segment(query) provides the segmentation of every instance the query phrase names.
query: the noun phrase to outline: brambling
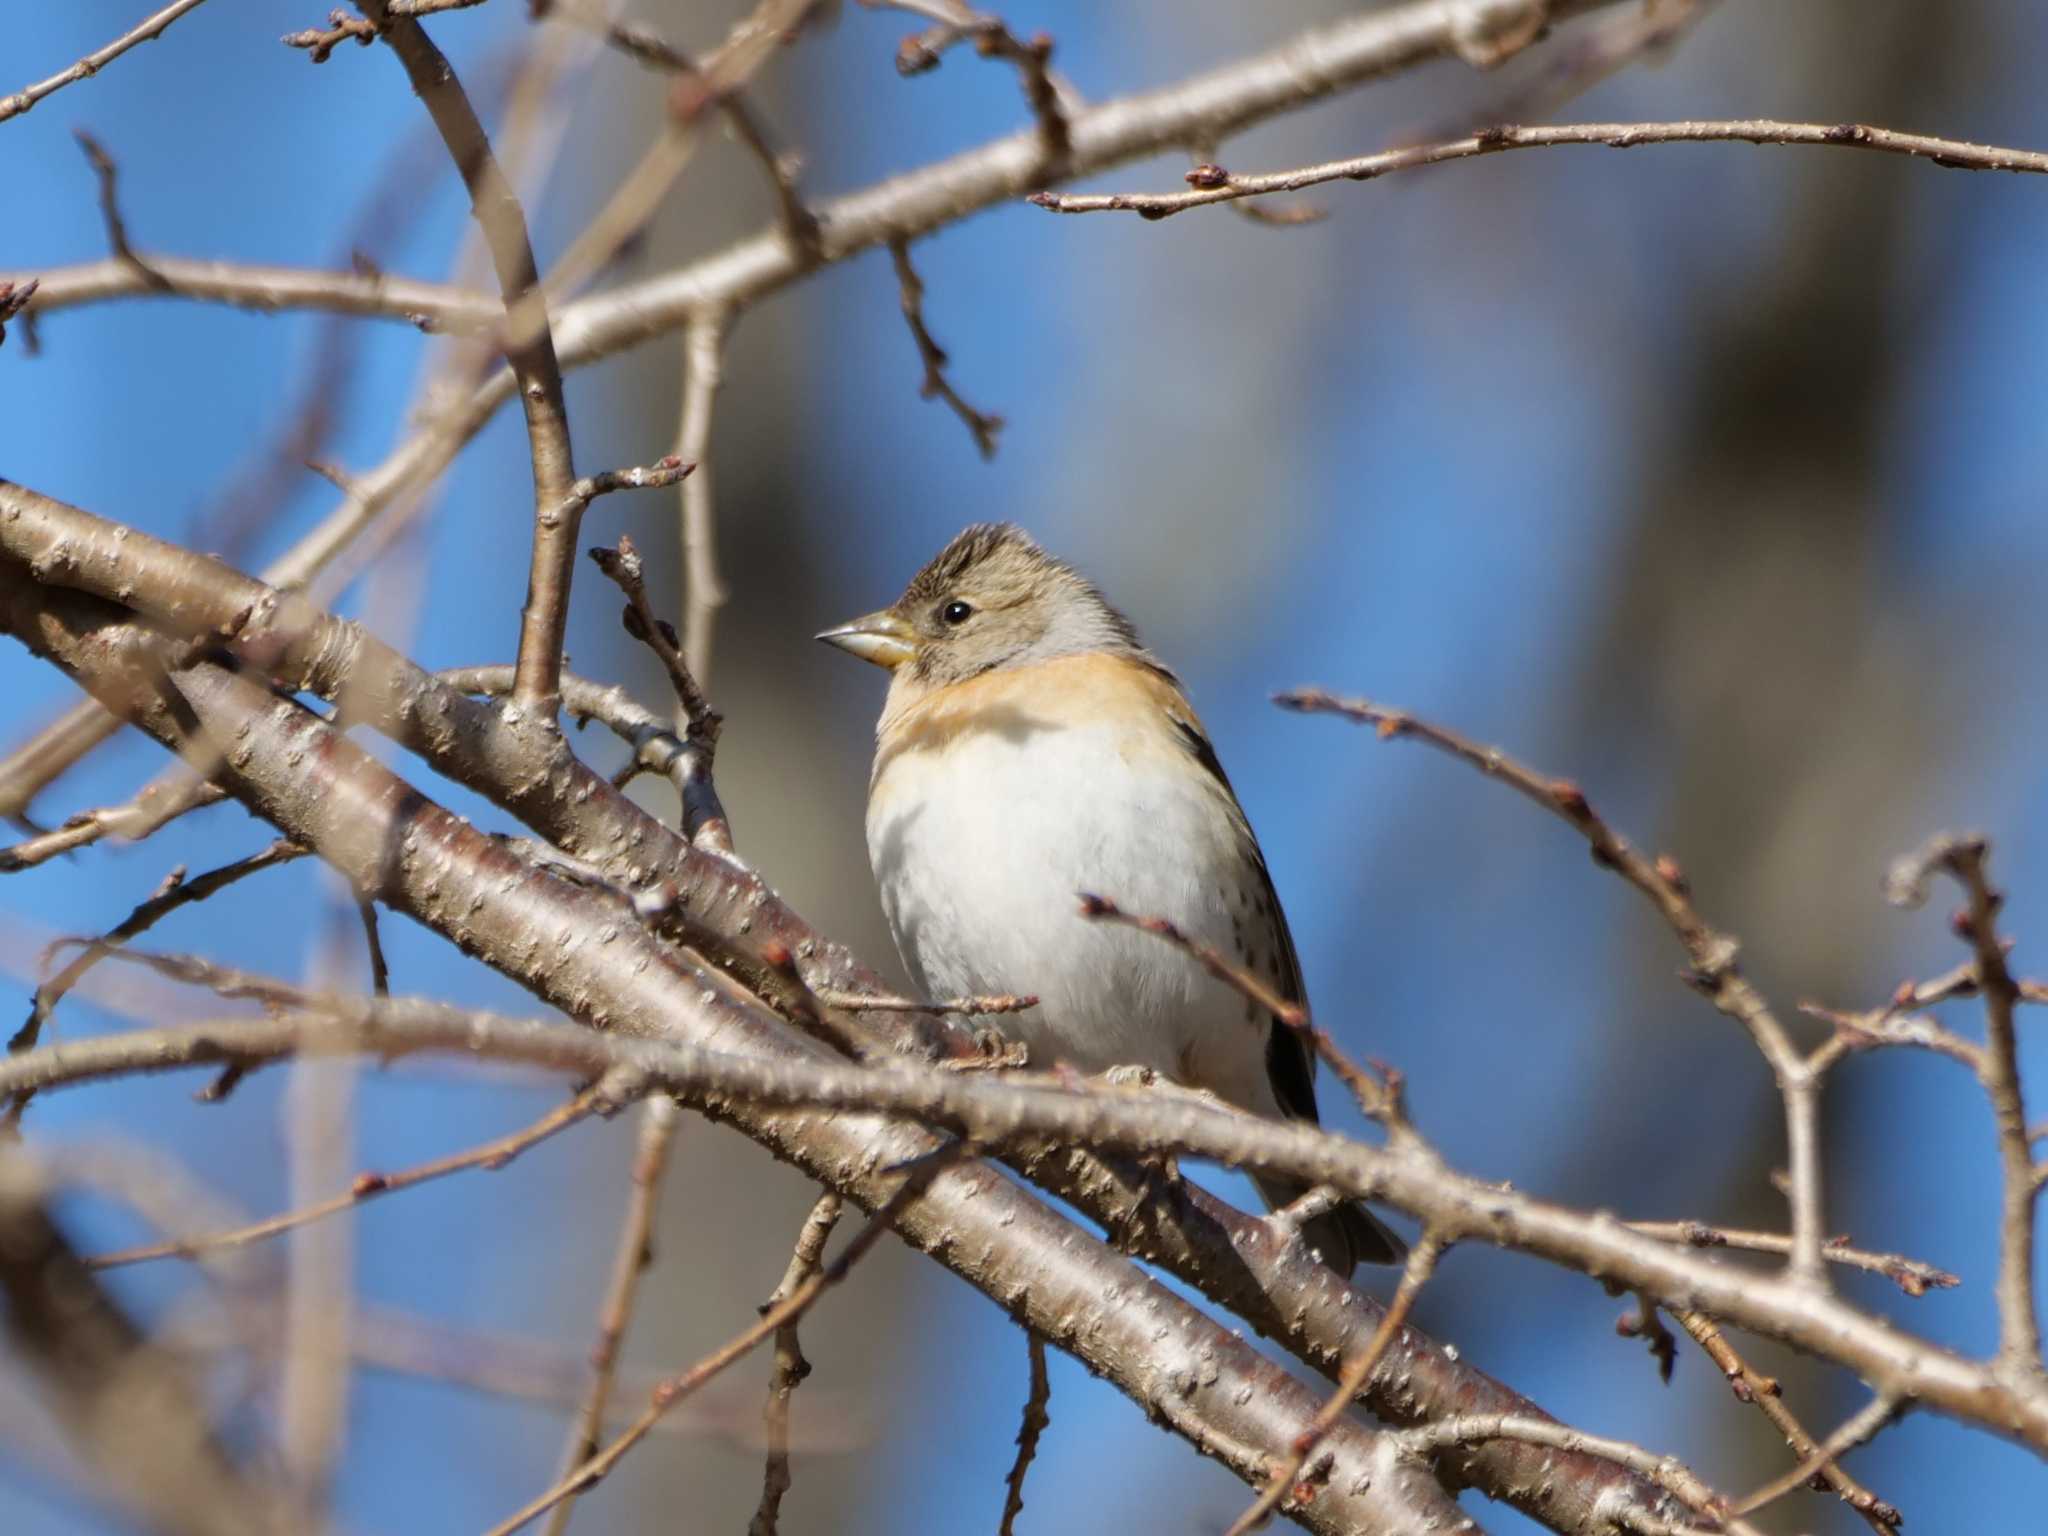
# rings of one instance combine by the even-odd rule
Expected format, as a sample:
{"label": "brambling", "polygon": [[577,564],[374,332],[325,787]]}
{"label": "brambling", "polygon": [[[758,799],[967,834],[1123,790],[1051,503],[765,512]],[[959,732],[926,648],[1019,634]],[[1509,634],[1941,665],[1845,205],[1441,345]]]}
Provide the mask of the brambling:
{"label": "brambling", "polygon": [[[1128,927],[1087,921],[1076,895],[1099,891],[1129,910],[1164,917],[1266,979],[1290,1002],[1305,996],[1296,952],[1263,855],[1201,724],[1175,677],[1142,647],[1133,628],[1092,583],[1012,525],[970,526],[914,577],[897,603],[816,637],[892,672],[878,731],[865,831],[887,921],[912,979],[928,998],[1035,993],[1038,1007],[991,1022],[1025,1045],[1032,1066],[1068,1065],[1088,1074],[1135,1065],[1263,1115],[1317,1120],[1313,1055],[1297,1030],[1212,982],[1184,952]],[[1304,1222],[1302,1235],[1335,1270],[1399,1260],[1402,1242],[1363,1207],[1348,1204]],[[1258,1177],[1261,1196],[1274,1209],[1305,1193],[1288,1180]]]}

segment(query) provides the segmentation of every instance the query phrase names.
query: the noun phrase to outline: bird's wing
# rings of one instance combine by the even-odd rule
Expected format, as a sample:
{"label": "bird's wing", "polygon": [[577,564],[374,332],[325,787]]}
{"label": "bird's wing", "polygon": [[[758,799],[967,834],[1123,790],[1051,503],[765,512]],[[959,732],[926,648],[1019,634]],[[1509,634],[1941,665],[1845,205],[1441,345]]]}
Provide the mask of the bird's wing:
{"label": "bird's wing", "polygon": [[[1174,687],[1174,703],[1168,709],[1183,747],[1220,788],[1245,860],[1258,885],[1255,910],[1268,917],[1274,973],[1269,977],[1282,1000],[1302,1004],[1307,1000],[1298,955],[1265,859],[1212,744],[1171,674],[1158,669]],[[1267,1066],[1275,1097],[1285,1114],[1314,1123],[1319,1122],[1314,1087],[1316,1060],[1301,1032],[1276,1017],[1270,1021],[1267,1042]]]}

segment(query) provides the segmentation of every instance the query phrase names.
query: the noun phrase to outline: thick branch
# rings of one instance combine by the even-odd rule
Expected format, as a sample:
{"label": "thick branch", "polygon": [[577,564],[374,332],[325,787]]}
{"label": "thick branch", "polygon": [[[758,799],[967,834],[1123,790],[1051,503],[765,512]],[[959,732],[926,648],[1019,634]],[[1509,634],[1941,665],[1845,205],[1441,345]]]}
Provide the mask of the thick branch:
{"label": "thick branch", "polygon": [[[706,1042],[751,1054],[727,1058],[760,1069],[790,1069],[807,1048],[782,1028],[588,892],[532,866],[409,789],[325,724],[267,690],[205,662],[179,677],[177,705],[137,700],[102,672],[126,645],[115,614],[95,602],[48,593],[19,565],[0,561],[0,623],[60,661],[162,740],[184,740],[175,716],[187,714],[206,737],[237,744],[220,772],[236,795],[313,847],[368,895],[447,934],[516,980],[611,1033],[569,1028],[548,1031],[545,1053],[650,1049],[627,1034]],[[1118,1384],[1191,1442],[1254,1482],[1316,1408],[1313,1396],[1251,1349],[995,1171],[965,1167],[938,1178],[897,1220],[903,1235]],[[700,1104],[870,1210],[894,1192],[885,1170],[933,1150],[932,1138],[869,1116],[765,1111],[749,1100],[711,1093]],[[1341,1472],[1306,1517],[1316,1529],[1414,1532],[1458,1517],[1425,1472],[1381,1456],[1382,1438],[1358,1425],[1327,1442]],[[1114,1285],[1128,1301],[1105,1318],[1098,1299]],[[35,1054],[0,1064],[11,1085]],[[221,1035],[193,1049],[221,1057]],[[533,933],[562,934],[562,942],[534,946]],[[105,1049],[98,1040],[59,1050]]]}

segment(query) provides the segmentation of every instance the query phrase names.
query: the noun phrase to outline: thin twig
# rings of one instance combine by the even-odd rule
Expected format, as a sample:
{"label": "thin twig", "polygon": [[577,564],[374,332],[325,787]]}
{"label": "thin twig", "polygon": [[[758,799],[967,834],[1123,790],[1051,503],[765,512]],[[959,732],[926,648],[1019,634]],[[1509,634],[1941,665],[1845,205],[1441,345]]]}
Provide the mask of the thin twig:
{"label": "thin twig", "polygon": [[[143,933],[172,912],[204,900],[245,877],[305,856],[310,850],[288,839],[280,839],[254,854],[187,880],[180,865],[151,895],[116,926],[92,941],[60,940],[50,948],[82,942],[82,950],[62,970],[36,987],[27,1019],[7,1043],[9,1053],[34,1047],[55,1007],[101,959],[121,945]],[[22,1094],[9,1102],[0,1126],[17,1126],[30,1096]]]}
{"label": "thin twig", "polygon": [[473,1148],[391,1173],[367,1170],[356,1175],[346,1193],[242,1226],[127,1248],[94,1256],[88,1261],[94,1268],[107,1269],[166,1258],[194,1259],[208,1253],[247,1246],[385,1196],[471,1168],[502,1169],[522,1153],[595,1112],[608,1112],[618,1104],[615,1084],[601,1080],[523,1128]]}
{"label": "thin twig", "polygon": [[1016,1441],[1017,1450],[1006,1483],[1005,1501],[999,1524],[998,1536],[1014,1536],[1016,1518],[1024,1507],[1023,1488],[1042,1434],[1049,1425],[1049,1373],[1044,1341],[1037,1333],[1025,1330],[1028,1352],[1029,1388]]}
{"label": "thin twig", "polygon": [[941,398],[968,429],[984,461],[995,457],[998,435],[1005,424],[1002,416],[981,412],[967,402],[953,386],[946,371],[949,357],[930,332],[923,314],[924,287],[911,262],[906,239],[892,240],[890,248],[899,285],[901,310],[915,342],[924,370],[921,398]]}
{"label": "thin twig", "polygon": [[1843,1423],[1824,1443],[1817,1446],[1796,1466],[1737,1503],[1732,1511],[1736,1515],[1746,1515],[1763,1509],[1788,1492],[1821,1476],[1842,1456],[1871,1439],[1899,1416],[1903,1405],[1896,1399],[1880,1392],[1861,1410]]}
{"label": "thin twig", "polygon": [[1071,109],[1079,104],[1069,84],[1049,68],[1054,46],[1052,38],[1041,31],[1028,40],[1019,39],[1000,17],[976,11],[959,0],[860,0],[868,8],[891,8],[920,16],[934,23],[925,31],[905,38],[897,50],[897,70],[907,78],[937,68],[945,52],[959,42],[970,40],[981,57],[1004,60],[1015,67],[1023,94],[1036,120],[1044,162],[1044,176],[1049,179],[1070,154],[1072,145]]}
{"label": "thin twig", "polygon": [[[1953,1288],[1961,1284],[1960,1276],[1903,1255],[1872,1252],[1852,1247],[1846,1237],[1834,1236],[1823,1245],[1823,1254],[1828,1262],[1883,1275],[1910,1296],[1919,1297],[1931,1290]],[[1727,1228],[1692,1220],[1684,1221],[1638,1221],[1627,1223],[1634,1231],[1697,1248],[1723,1248],[1783,1256],[1791,1254],[1792,1239],[1784,1234]]]}
{"label": "thin twig", "polygon": [[[654,1259],[652,1239],[661,1185],[668,1168],[681,1113],[671,1097],[650,1097],[642,1110],[631,1176],[631,1188],[605,1297],[600,1309],[597,1341],[591,1352],[591,1381],[573,1426],[564,1459],[565,1476],[591,1459],[598,1450],[617,1373],[623,1341],[637,1301],[640,1283]],[[565,1492],[551,1513],[546,1536],[560,1536],[567,1526],[578,1488]]]}
{"label": "thin twig", "polygon": [[1364,181],[1400,171],[1516,149],[1590,145],[1622,149],[1652,144],[1738,142],[1762,145],[1839,146],[1921,158],[1947,168],[2048,174],[2048,152],[2003,148],[1855,124],[1821,124],[1754,119],[1735,120],[1547,125],[1500,125],[1438,143],[1397,148],[1286,171],[1237,176],[1211,165],[1189,175],[1194,189],[1181,193],[1034,194],[1029,201],[1060,214],[1127,210],[1155,220],[1190,209],[1243,198],[1295,191],[1341,180]]}
{"label": "thin twig", "polygon": [[1085,891],[1079,895],[1081,915],[1086,919],[1116,923],[1159,937],[1192,958],[1212,976],[1288,1027],[1303,1035],[1313,1050],[1340,1077],[1366,1114],[1386,1127],[1391,1135],[1404,1142],[1412,1137],[1401,1100],[1400,1075],[1382,1066],[1377,1079],[1346,1055],[1327,1032],[1314,1024],[1304,1004],[1285,999],[1257,975],[1231,961],[1215,947],[1197,939],[1166,917],[1127,913],[1113,900]]}
{"label": "thin twig", "polygon": [[[1755,1370],[1731,1345],[1719,1327],[1704,1314],[1676,1307],[1671,1314],[1722,1372],[1737,1400],[1754,1404],[1785,1439],[1802,1465],[1815,1458],[1820,1446],[1784,1402],[1779,1381]],[[1903,1520],[1899,1509],[1873,1494],[1829,1457],[1815,1474],[1882,1536],[1890,1536]]]}
{"label": "thin twig", "polygon": [[982,995],[930,1001],[891,995],[875,995],[819,989],[814,994],[823,1005],[853,1012],[869,1011],[972,1015],[999,1015],[1024,1011],[1037,1006],[1040,999],[1033,995],[1003,994]]}
{"label": "thin twig", "polygon": [[94,136],[82,129],[74,129],[74,136],[85,154],[98,182],[100,210],[111,253],[115,259],[130,266],[142,275],[148,286],[164,291],[169,291],[170,283],[135,252],[129,238],[118,200],[118,167],[104,147]]}
{"label": "thin twig", "polygon": [[[720,91],[715,103],[733,135],[762,166],[775,197],[780,223],[794,250],[812,262],[820,258],[820,223],[804,203],[797,185],[797,157],[777,152],[770,132],[738,86]],[[555,4],[550,12],[598,29],[613,48],[648,67],[702,82],[705,69],[692,57],[643,26],[615,21],[583,4]]]}
{"label": "thin twig", "polygon": [[1316,1449],[1334,1424],[1350,1410],[1410,1313],[1419,1292],[1431,1276],[1445,1245],[1427,1230],[1409,1252],[1400,1282],[1367,1346],[1345,1366],[1330,1397],[1294,1443],[1289,1458],[1273,1474],[1253,1504],[1232,1524],[1225,1536],[1245,1536],[1300,1491],[1312,1495],[1313,1489],[1297,1490],[1297,1484]]}
{"label": "thin twig", "polygon": [[1690,886],[1679,864],[1666,854],[1650,859],[1635,849],[1600,817],[1576,782],[1543,776],[1500,751],[1397,709],[1308,688],[1276,696],[1280,707],[1306,713],[1327,713],[1372,727],[1382,741],[1410,736],[1503,782],[1574,829],[1585,841],[1596,864],[1612,870],[1651,902],[1683,947],[1690,963],[1683,979],[1744,1028],[1773,1072],[1787,1123],[1793,1241],[1789,1270],[1798,1283],[1821,1289],[1829,1284],[1823,1253],[1824,1214],[1819,1123],[1819,1073],[1800,1055],[1783,1024],[1741,968],[1737,939],[1710,926],[1694,906]]}
{"label": "thin twig", "polygon": [[522,611],[514,701],[529,718],[551,723],[558,708],[564,641],[582,505],[571,500],[575,474],[562,376],[523,208],[515,188],[501,169],[483,127],[451,64],[416,21],[392,13],[388,0],[359,0],[359,7],[398,57],[434,122],[467,189],[476,222],[488,245],[505,305],[504,353],[515,379],[526,420],[534,490],[534,531],[527,601]]}
{"label": "thin twig", "polygon": [[1977,1072],[1993,1112],[2002,1168],[1999,1272],[1996,1289],[2000,1326],[1998,1359],[2013,1375],[2039,1378],[2044,1372],[2035,1295],[2035,1243],[2038,1177],[2033,1163],[2017,1057],[2015,1010],[2021,994],[1996,927],[2004,896],[1990,884],[1987,868],[1988,844],[1982,836],[1942,837],[1897,864],[1887,880],[1887,893],[1896,905],[1917,906],[1926,900],[1931,873],[1948,873],[1964,889],[1967,905],[1951,919],[1957,935],[1972,947],[1976,982],[1984,1000],[1986,1037]]}
{"label": "thin twig", "polygon": [[[695,70],[677,75],[671,88],[663,126],[605,203],[576,235],[547,277],[549,293],[563,296],[578,289],[611,264],[618,253],[640,234],[696,154],[707,114],[733,92],[742,88],[818,9],[817,0],[759,0],[754,9],[734,25],[724,42]],[[805,271],[822,259],[818,246],[788,241],[779,227],[774,237],[785,244],[789,257]]]}
{"label": "thin twig", "polygon": [[710,703],[685,660],[673,627],[655,613],[645,588],[643,562],[631,537],[622,534],[615,549],[591,549],[590,558],[626,594],[627,604],[622,616],[627,633],[653,651],[667,672],[684,719],[684,758],[679,767],[684,833],[693,844],[729,853],[732,849],[730,824],[716,790],[713,767],[722,718]]}
{"label": "thin twig", "polygon": [[349,40],[366,47],[375,40],[379,30],[375,21],[350,16],[343,10],[338,8],[330,12],[326,28],[310,28],[284,35],[280,40],[284,46],[307,50],[310,63],[317,65],[327,62],[336,48]]}
{"label": "thin twig", "polygon": [[174,0],[170,4],[150,15],[129,31],[79,60],[66,69],[0,100],[0,123],[26,112],[47,96],[75,82],[92,76],[111,61],[138,45],[155,39],[173,23],[202,4],[205,0]]}
{"label": "thin twig", "polygon": [[[797,1323],[793,1319],[776,1330],[774,1338],[774,1364],[763,1413],[766,1448],[762,1496],[748,1528],[749,1536],[776,1536],[781,1502],[790,1487],[790,1400],[797,1386],[807,1378],[812,1370],[801,1349]],[[836,1192],[826,1191],[818,1197],[800,1230],[788,1268],[762,1310],[767,1311],[779,1305],[822,1268],[824,1248],[841,1215],[842,1199]]]}
{"label": "thin twig", "polygon": [[[723,349],[727,320],[723,311],[713,311],[692,321],[686,329],[682,351],[685,364],[677,454],[699,466],[699,473],[683,484],[680,497],[685,599],[683,655],[688,673],[701,684],[708,681],[716,619],[728,595],[718,567],[713,481],[710,467],[712,415],[722,381]],[[685,727],[692,719],[685,700]]]}
{"label": "thin twig", "polygon": [[968,1143],[952,1140],[916,1162],[906,1173],[903,1181],[835,1260],[797,1286],[783,1301],[765,1310],[756,1322],[692,1366],[658,1385],[647,1408],[621,1436],[491,1530],[487,1536],[508,1536],[544,1512],[601,1480],[653,1427],[668,1409],[785,1325],[797,1321],[823,1292],[837,1285],[883,1233],[891,1228],[898,1213],[921,1194],[936,1176],[972,1151]]}
{"label": "thin twig", "polygon": [[143,789],[132,802],[78,813],[53,830],[37,834],[0,851],[0,874],[18,872],[113,836],[139,842],[184,813],[217,803],[227,797],[219,787],[198,780],[180,764]]}

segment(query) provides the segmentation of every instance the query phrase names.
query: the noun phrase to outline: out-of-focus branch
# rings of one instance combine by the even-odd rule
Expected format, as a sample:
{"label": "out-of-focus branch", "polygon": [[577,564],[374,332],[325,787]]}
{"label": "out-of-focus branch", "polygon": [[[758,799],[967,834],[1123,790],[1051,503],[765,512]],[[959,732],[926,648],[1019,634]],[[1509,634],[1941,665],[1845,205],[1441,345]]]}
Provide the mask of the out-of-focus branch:
{"label": "out-of-focus branch", "polygon": [[[173,870],[156,892],[104,935],[91,941],[59,941],[83,943],[82,952],[36,988],[28,1017],[6,1045],[11,1053],[34,1046],[55,1007],[101,959],[178,909],[204,900],[246,877],[303,857],[309,850],[282,839],[252,855],[186,880],[182,866]],[[24,1096],[11,1100],[0,1120],[0,1127],[17,1125],[28,1101]]]}
{"label": "out-of-focus branch", "polygon": [[[819,231],[816,216],[806,207],[797,188],[794,158],[777,152],[768,131],[742,91],[730,87],[718,95],[716,105],[735,138],[758,160],[771,184],[784,233],[798,251],[815,256]],[[583,3],[554,1],[550,14],[564,15],[580,24],[597,26],[613,48],[645,65],[676,75],[701,81],[705,70],[698,62],[645,27],[613,20]]]}
{"label": "out-of-focus branch", "polygon": [[[781,1501],[791,1486],[790,1459],[790,1400],[795,1390],[812,1371],[801,1350],[797,1319],[793,1314],[776,1328],[774,1336],[774,1363],[763,1415],[764,1434],[767,1443],[762,1496],[748,1528],[749,1536],[777,1536]],[[798,1289],[822,1271],[824,1248],[841,1214],[842,1200],[834,1191],[819,1195],[799,1232],[788,1268],[763,1309],[764,1315],[786,1304]],[[1038,1372],[1043,1373],[1042,1346],[1033,1335],[1032,1344]]]}
{"label": "out-of-focus branch", "polygon": [[851,1268],[937,1175],[955,1164],[972,1149],[960,1143],[946,1143],[912,1163],[900,1184],[835,1260],[799,1281],[782,1300],[764,1309],[757,1321],[688,1369],[657,1384],[647,1408],[616,1440],[491,1530],[486,1536],[509,1536],[540,1514],[597,1482],[655,1427],[668,1410],[769,1337],[795,1325],[822,1293],[842,1281]]}
{"label": "out-of-focus branch", "polygon": [[[590,1352],[590,1380],[574,1420],[564,1455],[563,1478],[596,1455],[617,1379],[625,1337],[638,1299],[641,1280],[654,1261],[653,1233],[660,1192],[670,1162],[681,1117],[676,1101],[659,1095],[649,1099],[641,1111],[625,1215],[599,1317],[597,1339]],[[546,1536],[558,1536],[567,1528],[580,1488],[571,1488],[550,1508]]]}
{"label": "out-of-focus branch", "polygon": [[1286,171],[1237,176],[1212,164],[1188,173],[1191,190],[1177,193],[1035,194],[1029,201],[1060,214],[1128,210],[1152,221],[1196,207],[1304,189],[1341,180],[1367,181],[1398,171],[1525,148],[1596,146],[1623,149],[1652,144],[1705,143],[1849,147],[1925,159],[1947,168],[2048,174],[2048,152],[2003,148],[1856,124],[1824,124],[1754,119],[1653,123],[1595,123],[1556,125],[1500,125],[1436,144],[1398,148]]}
{"label": "out-of-focus branch", "polygon": [[[133,842],[145,838],[176,817],[226,798],[222,791],[179,768],[152,782],[129,803],[76,813],[60,826],[0,849],[0,873],[16,873],[112,836]],[[113,719],[95,708],[97,716]]]}
{"label": "out-of-focus branch", "polygon": [[249,1245],[415,1186],[470,1168],[502,1169],[522,1153],[590,1115],[615,1108],[612,1083],[601,1080],[527,1126],[475,1148],[388,1173],[370,1169],[358,1174],[343,1194],[241,1226],[152,1243],[92,1256],[87,1262],[97,1270],[166,1258],[194,1258],[208,1253]]}
{"label": "out-of-focus branch", "polygon": [[0,100],[0,123],[27,112],[44,98],[77,81],[96,75],[101,68],[139,44],[155,39],[173,23],[199,6],[205,0],[173,0],[169,4],[147,17],[126,33],[80,59],[66,69]]}
{"label": "out-of-focus branch", "polygon": [[[550,292],[559,294],[573,292],[611,264],[617,253],[643,229],[697,153],[707,113],[730,94],[741,89],[816,8],[818,0],[758,0],[754,8],[734,26],[725,42],[697,69],[675,77],[661,129],[598,212],[580,229],[547,278]],[[795,259],[807,264],[815,257],[815,243],[780,241]]]}
{"label": "out-of-focus branch", "polygon": [[147,1338],[91,1274],[51,1215],[42,1179],[28,1158],[0,1143],[0,1291],[8,1340],[64,1426],[80,1459],[92,1470],[95,1488],[147,1529],[171,1536],[222,1536],[293,1529],[283,1500],[237,1464],[217,1438],[206,1397],[171,1353]]}
{"label": "out-of-focus branch", "polygon": [[[686,328],[682,351],[685,363],[677,454],[700,467],[698,473],[682,486],[681,500],[685,603],[683,657],[687,673],[700,682],[708,678],[716,618],[728,595],[719,570],[713,480],[710,465],[713,408],[722,382],[726,315],[714,310],[692,320]],[[697,720],[687,696],[680,694],[686,726]]]}
{"label": "out-of-focus branch", "polygon": [[576,545],[583,505],[572,494],[575,475],[561,372],[524,213],[515,189],[500,168],[485,131],[448,60],[416,21],[391,13],[387,0],[359,0],[359,7],[396,54],[434,122],[469,193],[473,213],[490,250],[506,309],[504,347],[526,418],[534,486],[535,526],[528,594],[522,615],[514,699],[530,718],[550,724],[556,712]]}

